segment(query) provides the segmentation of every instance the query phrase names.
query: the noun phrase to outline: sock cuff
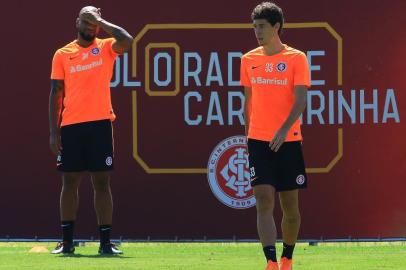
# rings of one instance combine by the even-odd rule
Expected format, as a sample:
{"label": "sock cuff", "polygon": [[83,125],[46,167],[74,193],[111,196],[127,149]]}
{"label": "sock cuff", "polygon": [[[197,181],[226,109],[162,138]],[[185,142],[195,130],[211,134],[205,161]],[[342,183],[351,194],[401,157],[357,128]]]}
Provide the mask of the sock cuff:
{"label": "sock cuff", "polygon": [[112,230],[112,226],[110,225],[99,225],[99,230],[104,231],[111,231]]}
{"label": "sock cuff", "polygon": [[64,224],[72,224],[76,221],[72,220],[62,220],[61,223]]}
{"label": "sock cuff", "polygon": [[67,228],[65,229],[73,228],[74,226],[74,221],[61,221],[61,225],[62,229]]}

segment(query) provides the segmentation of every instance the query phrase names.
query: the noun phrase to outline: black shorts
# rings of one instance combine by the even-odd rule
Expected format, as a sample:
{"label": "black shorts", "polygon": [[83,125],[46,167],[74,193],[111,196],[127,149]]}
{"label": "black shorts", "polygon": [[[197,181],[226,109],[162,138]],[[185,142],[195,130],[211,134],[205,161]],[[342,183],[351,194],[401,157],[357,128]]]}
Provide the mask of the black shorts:
{"label": "black shorts", "polygon": [[272,185],[276,191],[284,191],[305,188],[307,187],[307,176],[305,170],[304,158],[302,152],[301,141],[284,142],[277,152],[272,151],[269,146],[269,142],[251,139],[248,139],[249,162],[250,170],[251,186],[263,184]]}
{"label": "black shorts", "polygon": [[65,172],[70,172],[89,171],[93,172],[98,171],[107,171],[113,169],[114,147],[112,124],[110,120],[100,120],[63,126],[61,129],[61,143],[62,149],[60,154],[57,158],[57,170]]}

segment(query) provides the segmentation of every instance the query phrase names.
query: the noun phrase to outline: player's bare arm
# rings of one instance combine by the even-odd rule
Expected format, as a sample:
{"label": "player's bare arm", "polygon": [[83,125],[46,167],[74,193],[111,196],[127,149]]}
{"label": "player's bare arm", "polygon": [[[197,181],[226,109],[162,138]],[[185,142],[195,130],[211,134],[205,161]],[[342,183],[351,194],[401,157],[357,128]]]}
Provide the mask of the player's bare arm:
{"label": "player's bare arm", "polygon": [[303,112],[306,106],[307,102],[307,86],[298,85],[294,87],[295,98],[295,102],[292,108],[288,117],[284,123],[281,127],[276,133],[269,145],[272,151],[277,152],[281,146],[286,140],[287,134],[292,126],[295,122],[300,116]]}
{"label": "player's bare arm", "polygon": [[100,9],[95,10],[86,10],[80,14],[80,19],[87,21],[88,23],[96,25],[102,29],[107,33],[113,37],[117,40],[112,44],[113,49],[116,53],[120,54],[130,51],[133,40],[133,37],[124,29],[105,20],[101,16]]}
{"label": "player's bare arm", "polygon": [[58,154],[61,148],[60,131],[61,114],[63,105],[64,89],[64,80],[51,80],[51,89],[49,99],[49,117],[50,139],[50,147],[52,152],[56,155]]}
{"label": "player's bare arm", "polygon": [[251,94],[252,90],[251,87],[244,87],[245,100],[244,104],[244,108],[245,126],[245,135],[248,136],[249,124],[251,108]]}

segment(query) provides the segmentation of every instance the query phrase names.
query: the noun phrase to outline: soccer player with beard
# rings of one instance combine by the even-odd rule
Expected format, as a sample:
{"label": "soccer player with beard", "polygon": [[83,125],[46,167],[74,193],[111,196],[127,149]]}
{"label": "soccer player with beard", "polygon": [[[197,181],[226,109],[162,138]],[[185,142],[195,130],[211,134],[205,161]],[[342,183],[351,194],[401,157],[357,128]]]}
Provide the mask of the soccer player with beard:
{"label": "soccer player with beard", "polygon": [[[245,98],[246,134],[248,138],[248,145],[251,182],[256,200],[257,214],[257,227],[259,236],[267,262],[266,270],[291,270],[293,249],[297,240],[301,220],[299,208],[298,190],[306,187],[307,179],[301,145],[302,138],[299,117],[305,108],[307,100],[307,90],[310,85],[310,75],[306,55],[302,52],[281,42],[280,36],[284,21],[282,11],[275,3],[264,2],[255,7],[251,16],[256,37],[260,46],[244,55],[241,60],[241,82],[245,90]],[[277,191],[283,213],[282,224],[283,251],[280,266],[277,262],[275,244],[277,235],[273,212]]]}
{"label": "soccer player with beard", "polygon": [[[78,32],[77,39],[57,50],[53,57],[51,77],[51,89],[49,101],[50,148],[57,157],[57,169],[62,172],[62,190],[60,196],[60,214],[63,239],[51,253],[56,254],[68,254],[74,252],[73,235],[79,199],[78,190],[82,176],[85,172],[89,172],[94,192],[94,205],[98,220],[100,235],[99,254],[119,254],[123,253],[110,241],[113,207],[109,173],[113,168],[113,141],[112,122],[115,118],[111,103],[110,90],[110,83],[116,56],[131,49],[133,38],[124,29],[105,20],[101,16],[100,9],[90,6],[86,6],[80,10],[79,16],[76,20],[76,25]],[[100,28],[113,38],[101,39],[97,38]]]}

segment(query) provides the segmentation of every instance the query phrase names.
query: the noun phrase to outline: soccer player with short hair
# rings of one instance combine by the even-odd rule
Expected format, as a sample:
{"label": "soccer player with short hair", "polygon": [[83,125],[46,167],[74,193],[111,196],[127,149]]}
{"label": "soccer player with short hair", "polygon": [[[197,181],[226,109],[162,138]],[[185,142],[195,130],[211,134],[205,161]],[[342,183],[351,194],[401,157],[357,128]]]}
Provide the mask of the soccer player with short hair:
{"label": "soccer player with short hair", "polygon": [[[246,97],[245,102],[246,130],[251,178],[251,182],[256,200],[257,216],[257,227],[259,236],[267,262],[266,270],[292,270],[292,254],[298,235],[301,219],[299,209],[298,190],[306,187],[307,179],[301,145],[302,138],[299,117],[305,108],[307,100],[307,90],[310,85],[310,75],[306,55],[302,52],[282,43],[280,37],[284,21],[282,9],[275,4],[270,2],[263,2],[255,7],[251,15],[256,37],[260,46],[246,53],[241,60],[241,83],[244,87]],[[280,204],[283,212],[282,224],[283,248],[281,261],[278,266],[275,246],[277,235],[273,214],[276,193],[279,193]]]}
{"label": "soccer player with short hair", "polygon": [[[49,101],[50,146],[52,151],[57,157],[57,169],[62,172],[62,190],[60,196],[60,212],[63,240],[51,253],[56,254],[68,254],[74,252],[73,239],[74,226],[78,204],[78,189],[84,172],[89,171],[94,191],[94,205],[98,220],[100,235],[99,254],[118,254],[122,253],[110,240],[113,207],[109,173],[113,168],[113,141],[112,122],[115,118],[111,103],[110,90],[110,82],[113,72],[114,63],[117,56],[131,49],[133,38],[124,29],[105,20],[101,16],[100,9],[90,6],[82,8],[76,21],[76,27],[78,31],[77,39],[57,50],[53,57],[51,77],[51,89]],[[96,38],[101,28],[113,38],[101,39]]]}

